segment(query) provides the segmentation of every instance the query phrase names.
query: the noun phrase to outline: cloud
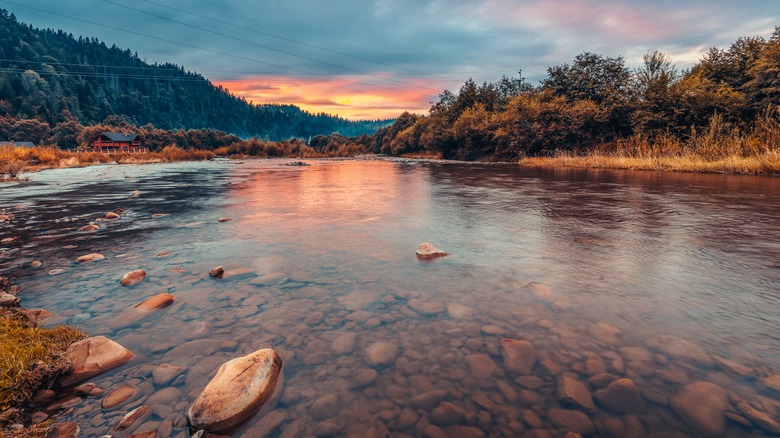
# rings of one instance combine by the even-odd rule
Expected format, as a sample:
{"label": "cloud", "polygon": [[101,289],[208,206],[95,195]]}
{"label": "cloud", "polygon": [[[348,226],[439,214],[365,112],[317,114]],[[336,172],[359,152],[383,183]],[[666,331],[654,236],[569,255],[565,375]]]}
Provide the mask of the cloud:
{"label": "cloud", "polygon": [[[174,62],[257,102],[278,102],[298,104],[314,111],[325,109],[350,117],[369,114],[373,107],[381,118],[405,110],[424,112],[442,89],[456,90],[469,76],[478,82],[493,81],[522,69],[524,77],[534,82],[544,79],[548,67],[569,62],[584,49],[608,56],[624,56],[629,65],[637,65],[648,50],[664,50],[682,69],[695,63],[710,46],[725,47],[741,36],[768,35],[780,21],[780,13],[774,1],[747,0],[737,3],[725,0],[552,0],[378,0],[358,2],[350,0],[310,1],[225,0],[218,2],[199,0],[110,0],[148,13],[142,13],[101,1],[58,3],[47,0],[24,0],[34,10],[6,5],[19,19],[40,27],[49,27],[99,39],[136,52],[148,62]],[[92,24],[63,17],[66,15],[99,24]],[[135,32],[123,32],[100,24]]]}

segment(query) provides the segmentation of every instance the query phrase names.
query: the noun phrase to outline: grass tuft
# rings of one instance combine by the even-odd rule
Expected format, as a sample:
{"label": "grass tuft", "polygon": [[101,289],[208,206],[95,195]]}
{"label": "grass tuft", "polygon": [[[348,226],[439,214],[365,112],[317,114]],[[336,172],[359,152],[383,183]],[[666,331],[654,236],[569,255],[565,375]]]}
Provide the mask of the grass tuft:
{"label": "grass tuft", "polygon": [[51,384],[56,377],[69,369],[70,365],[63,355],[64,350],[73,342],[86,336],[82,331],[66,326],[58,326],[50,328],[41,328],[34,325],[21,310],[14,309],[0,309],[0,411],[4,411],[12,407],[22,408],[27,405],[35,391]]}

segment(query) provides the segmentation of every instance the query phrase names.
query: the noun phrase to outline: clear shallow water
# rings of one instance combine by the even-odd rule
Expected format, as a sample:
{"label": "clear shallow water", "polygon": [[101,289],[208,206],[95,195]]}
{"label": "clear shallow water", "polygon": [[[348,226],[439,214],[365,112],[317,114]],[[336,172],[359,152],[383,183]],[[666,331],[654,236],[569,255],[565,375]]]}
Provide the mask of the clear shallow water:
{"label": "clear shallow water", "polygon": [[[2,237],[19,237],[1,248],[0,267],[17,278],[25,308],[45,308],[57,314],[56,321],[77,324],[91,335],[108,335],[139,355],[131,363],[92,380],[106,391],[126,383],[140,387],[142,398],[111,411],[100,410],[101,397],[84,399],[61,418],[78,422],[86,436],[106,435],[131,408],[150,403],[155,411],[138,430],[158,427],[161,436],[188,436],[189,431],[170,425],[185,411],[222,362],[261,348],[274,347],[285,360],[285,388],[275,416],[274,434],[360,436],[387,429],[391,435],[424,436],[427,421],[444,427],[467,424],[493,436],[517,436],[538,426],[555,434],[565,431],[548,418],[549,409],[562,407],[556,398],[557,371],[539,365],[532,372],[544,382],[540,388],[525,388],[503,367],[499,344],[501,338],[528,339],[543,358],[584,382],[600,369],[633,379],[648,402],[648,410],[636,421],[598,406],[593,436],[610,436],[605,424],[639,425],[648,434],[691,433],[664,403],[683,385],[698,380],[711,381],[749,400],[775,395],[756,389],[755,378],[780,370],[780,178],[560,169],[530,169],[509,165],[474,165],[376,161],[313,162],[311,167],[288,167],[275,160],[102,167],[48,171],[33,175],[30,182],[0,188],[0,208],[10,208],[17,220],[1,229]],[[162,291],[176,295],[177,302],[134,327],[112,329],[116,314]],[[702,366],[658,349],[657,337],[670,335],[702,347],[715,364]],[[441,389],[456,408],[449,418],[412,400],[416,395]],[[390,341],[399,352],[391,366],[371,367],[365,350],[377,341]],[[153,385],[150,371],[162,362],[188,367],[186,374],[169,385]],[[103,223],[99,232],[86,235],[75,230],[116,207],[125,209],[121,219]],[[432,261],[418,261],[413,252],[421,241],[431,241],[451,255]],[[259,437],[268,425],[256,416],[226,435]],[[140,267],[149,273],[144,283],[128,288],[118,285],[122,274]],[[640,347],[654,354],[650,363],[631,362],[624,347]],[[208,278],[208,270],[218,265],[245,273],[219,281]],[[472,354],[496,364],[487,377],[468,363]],[[739,376],[718,362],[720,357],[749,368],[749,376]],[[345,354],[331,344],[345,335],[354,336],[353,351]],[[729,422],[729,435],[771,435]],[[78,265],[75,258],[95,251],[107,259]],[[337,407],[323,412],[318,399],[335,394]],[[598,334],[604,323],[621,331],[613,340]],[[533,412],[543,424],[521,419]],[[33,260],[44,261],[40,269],[29,268]]]}

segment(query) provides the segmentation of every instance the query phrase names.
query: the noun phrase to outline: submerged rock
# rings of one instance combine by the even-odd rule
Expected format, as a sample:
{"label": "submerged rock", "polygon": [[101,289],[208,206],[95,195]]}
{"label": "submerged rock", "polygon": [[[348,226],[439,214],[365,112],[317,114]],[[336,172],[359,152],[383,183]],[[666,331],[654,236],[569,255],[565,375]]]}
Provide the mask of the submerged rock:
{"label": "submerged rock", "polygon": [[640,414],[644,412],[645,408],[645,402],[635,384],[631,379],[625,378],[620,378],[614,380],[603,389],[596,391],[595,396],[599,403],[612,411],[624,414]]}
{"label": "submerged rock", "polygon": [[57,381],[63,386],[68,386],[82,381],[130,361],[134,357],[133,353],[115,342],[103,336],[95,336],[78,341],[70,345],[63,354],[73,365],[73,371],[69,374],[62,377]]}
{"label": "submerged rock", "polygon": [[531,373],[538,359],[538,354],[532,343],[526,340],[502,339],[500,342],[502,356],[505,368],[512,372],[525,375]]}
{"label": "submerged rock", "polygon": [[120,218],[120,216],[118,213],[111,211],[113,212],[109,212],[105,215],[105,219],[107,219],[111,220]]}
{"label": "submerged rock", "polygon": [[82,227],[78,229],[78,231],[83,232],[93,232],[99,230],[100,228],[98,225],[94,224],[89,224],[87,225]]}
{"label": "submerged rock", "polygon": [[397,345],[387,341],[379,341],[366,348],[366,358],[369,365],[376,367],[386,366],[392,364],[395,360],[398,354],[398,349]]}
{"label": "submerged rock", "polygon": [[221,366],[213,378],[191,406],[188,413],[192,427],[197,430],[222,430],[241,423],[259,409],[270,411],[281,393],[281,388],[283,379],[282,360],[273,349],[261,349],[251,354],[228,361]]}
{"label": "submerged rock", "polygon": [[688,361],[700,366],[713,366],[713,361],[705,351],[705,350],[693,343],[684,339],[674,336],[657,336],[659,337],[650,338],[645,341],[645,344],[652,349],[659,351],[669,356],[679,360]]}
{"label": "submerged rock", "polygon": [[162,293],[149,298],[131,308],[127,309],[114,318],[108,324],[115,329],[127,327],[136,324],[150,316],[156,310],[170,306],[176,300],[176,296],[166,293]]}
{"label": "submerged rock", "polygon": [[439,257],[447,256],[448,254],[434,246],[434,245],[428,242],[423,242],[419,244],[417,249],[416,254],[419,259],[426,260],[433,259]]}
{"label": "submerged rock", "polygon": [[121,405],[126,402],[133,400],[139,393],[139,391],[137,387],[130,385],[122,385],[109,392],[103,399],[101,402],[101,408],[107,410],[108,410]]}
{"label": "submerged rock", "polygon": [[670,405],[678,416],[689,426],[703,436],[712,437],[722,436],[725,431],[725,411],[728,403],[726,391],[718,385],[708,382],[695,382],[684,387],[672,397]]}
{"label": "submerged rock", "polygon": [[129,272],[124,275],[120,281],[123,286],[130,286],[139,283],[145,279],[147,275],[145,271],[141,269],[137,269]]}
{"label": "submerged rock", "polygon": [[83,262],[102,260],[106,258],[102,254],[96,253],[91,253],[89,254],[83,255],[77,258],[75,262],[81,263],[85,263]]}
{"label": "submerged rock", "polygon": [[595,406],[590,393],[585,384],[567,376],[565,376],[558,380],[557,393],[558,400],[564,405],[588,412],[592,413],[596,411]]}

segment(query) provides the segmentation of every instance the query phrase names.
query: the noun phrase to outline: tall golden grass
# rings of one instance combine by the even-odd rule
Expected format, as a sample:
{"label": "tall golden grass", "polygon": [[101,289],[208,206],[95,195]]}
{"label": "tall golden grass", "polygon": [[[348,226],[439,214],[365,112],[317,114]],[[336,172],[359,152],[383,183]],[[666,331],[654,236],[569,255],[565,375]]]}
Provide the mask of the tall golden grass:
{"label": "tall golden grass", "polygon": [[93,164],[110,163],[128,164],[133,163],[167,162],[211,159],[215,156],[215,152],[194,149],[186,150],[174,145],[168,145],[160,151],[142,154],[134,153],[105,154],[100,152],[63,150],[53,147],[39,147],[29,148],[6,146],[0,146],[0,180],[16,180],[21,173],[51,168],[79,167]]}
{"label": "tall golden grass", "polygon": [[645,134],[637,134],[629,138],[603,145],[585,153],[571,152],[560,152],[550,157],[530,157],[519,160],[523,165],[607,168],[719,173],[756,174],[780,174],[780,109],[773,109],[760,116],[749,130],[744,131],[725,123],[719,115],[713,115],[707,128],[698,132],[693,130],[686,140],[665,132],[652,138]]}

